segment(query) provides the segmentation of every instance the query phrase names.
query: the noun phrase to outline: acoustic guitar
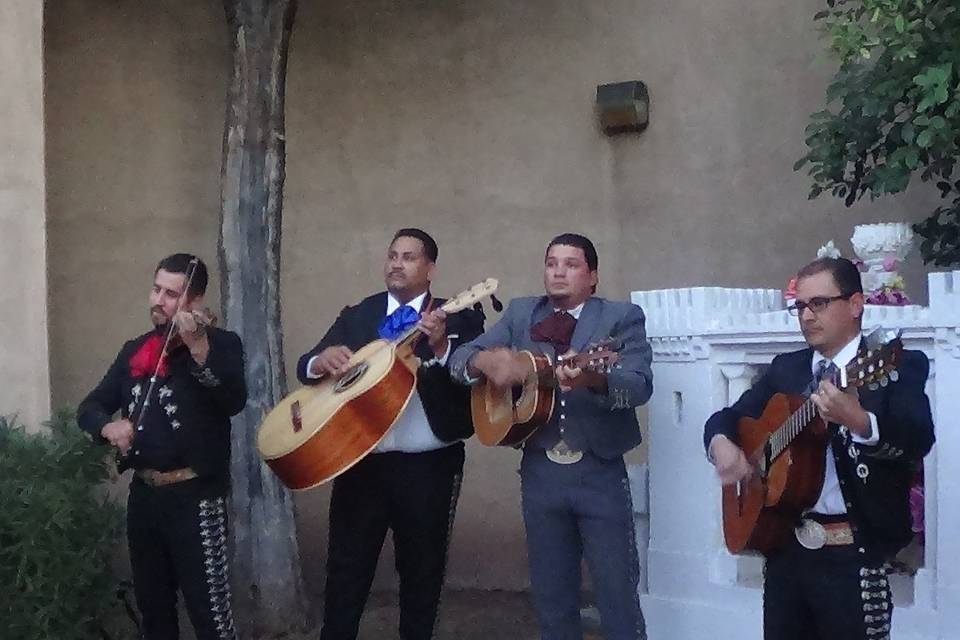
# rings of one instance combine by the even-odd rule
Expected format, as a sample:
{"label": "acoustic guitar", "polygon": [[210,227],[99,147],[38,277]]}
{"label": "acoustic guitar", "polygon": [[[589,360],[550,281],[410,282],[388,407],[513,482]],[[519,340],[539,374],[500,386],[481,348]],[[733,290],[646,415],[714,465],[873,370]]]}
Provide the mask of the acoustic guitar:
{"label": "acoustic guitar", "polygon": [[[780,547],[787,539],[801,515],[815,504],[822,490],[828,431],[812,400],[803,396],[778,393],[769,400],[761,416],[756,419],[744,417],[738,421],[739,444],[755,472],[741,482],[723,487],[722,496],[723,529],[726,546],[733,555],[749,550],[766,554]],[[868,386],[871,390],[898,379],[897,367],[902,349],[899,333],[884,345],[877,329],[867,337],[857,356],[845,367],[846,385],[841,377],[838,385],[844,388]]]}
{"label": "acoustic guitar", "polygon": [[[413,353],[416,342],[423,334],[417,325],[393,341],[379,339],[369,343],[353,354],[343,375],[337,378],[327,377],[315,385],[304,386],[290,394],[267,414],[257,433],[257,448],[264,460],[287,487],[296,490],[305,490],[327,482],[356,464],[380,442],[406,407],[416,387],[419,360]],[[494,293],[498,285],[497,280],[491,278],[460,293],[439,307],[448,314],[455,313]]]}
{"label": "acoustic guitar", "polygon": [[[531,370],[523,384],[508,388],[498,387],[484,379],[471,388],[471,410],[477,439],[483,444],[489,446],[509,446],[518,448],[543,425],[548,423],[554,411],[557,383],[554,366],[549,356],[522,350],[519,355],[530,360]],[[612,349],[613,341],[607,340],[590,346],[587,350],[573,356],[559,358],[557,362],[576,368],[604,372],[608,371],[617,361],[618,353]]]}

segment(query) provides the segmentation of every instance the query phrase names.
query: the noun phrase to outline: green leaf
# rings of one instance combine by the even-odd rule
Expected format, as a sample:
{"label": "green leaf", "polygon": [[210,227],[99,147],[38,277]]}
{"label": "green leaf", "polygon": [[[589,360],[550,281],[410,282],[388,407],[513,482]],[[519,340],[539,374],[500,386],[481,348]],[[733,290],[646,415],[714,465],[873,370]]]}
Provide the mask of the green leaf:
{"label": "green leaf", "polygon": [[905,29],[905,21],[902,15],[897,15],[895,19],[895,27],[898,33],[904,33]]}
{"label": "green leaf", "polygon": [[922,148],[928,148],[932,145],[933,134],[931,129],[924,129],[917,137],[917,145]]}

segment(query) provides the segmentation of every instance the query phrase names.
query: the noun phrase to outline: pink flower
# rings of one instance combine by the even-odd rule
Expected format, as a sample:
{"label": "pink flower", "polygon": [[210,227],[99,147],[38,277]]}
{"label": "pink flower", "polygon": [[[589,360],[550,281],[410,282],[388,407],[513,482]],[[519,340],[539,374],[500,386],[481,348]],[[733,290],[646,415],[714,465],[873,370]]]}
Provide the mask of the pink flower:
{"label": "pink flower", "polygon": [[791,278],[784,293],[784,300],[792,300],[796,298],[796,292],[797,278],[793,277],[795,278]]}
{"label": "pink flower", "polygon": [[889,256],[883,259],[883,268],[885,272],[896,272],[898,265],[898,263],[895,257]]}

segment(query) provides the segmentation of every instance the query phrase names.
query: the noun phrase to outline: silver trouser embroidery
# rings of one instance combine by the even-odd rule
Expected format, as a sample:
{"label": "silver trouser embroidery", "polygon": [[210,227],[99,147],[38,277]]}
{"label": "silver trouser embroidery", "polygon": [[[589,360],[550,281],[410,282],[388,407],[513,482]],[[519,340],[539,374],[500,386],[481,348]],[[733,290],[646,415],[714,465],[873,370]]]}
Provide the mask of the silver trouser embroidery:
{"label": "silver trouser embroidery", "polygon": [[210,602],[210,611],[217,633],[222,640],[232,640],[236,638],[231,606],[231,595],[229,585],[229,569],[227,551],[226,524],[226,511],[224,497],[199,501],[200,532],[204,553],[205,570]]}
{"label": "silver trouser embroidery", "polygon": [[887,576],[890,569],[889,563],[878,567],[865,567],[860,569],[860,576],[861,596],[863,603],[864,620],[866,637],[870,640],[889,640],[892,617],[892,597]]}

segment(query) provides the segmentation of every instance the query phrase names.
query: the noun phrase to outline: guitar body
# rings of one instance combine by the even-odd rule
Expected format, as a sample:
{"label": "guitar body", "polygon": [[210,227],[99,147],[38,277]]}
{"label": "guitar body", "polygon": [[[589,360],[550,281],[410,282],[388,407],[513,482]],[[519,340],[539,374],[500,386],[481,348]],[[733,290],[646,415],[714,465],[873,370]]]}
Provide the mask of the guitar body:
{"label": "guitar body", "polygon": [[526,351],[517,352],[530,359],[533,365],[532,371],[522,386],[511,388],[498,388],[484,380],[471,388],[471,410],[476,434],[479,441],[486,446],[504,446],[519,447],[541,427],[549,421],[554,408],[556,387],[553,381],[553,368],[550,360],[547,356]]}
{"label": "guitar body", "polygon": [[352,355],[348,372],[337,380],[325,379],[315,386],[305,386],[290,394],[266,416],[257,434],[257,447],[263,458],[286,486],[295,490],[308,489],[331,480],[357,463],[380,442],[404,410],[416,386],[416,359],[408,347],[383,340],[374,340]]}
{"label": "guitar body", "polygon": [[[766,554],[776,549],[786,541],[802,513],[814,505],[822,489],[828,436],[825,424],[816,416],[767,468],[767,473],[756,472],[751,478],[736,484],[723,487],[722,509],[724,538],[729,551],[734,554],[746,551],[754,551]],[[739,444],[750,462],[756,467],[763,468],[764,448],[769,438],[804,402],[804,397],[775,394],[767,404],[762,415],[758,419],[742,418],[738,424]]]}

